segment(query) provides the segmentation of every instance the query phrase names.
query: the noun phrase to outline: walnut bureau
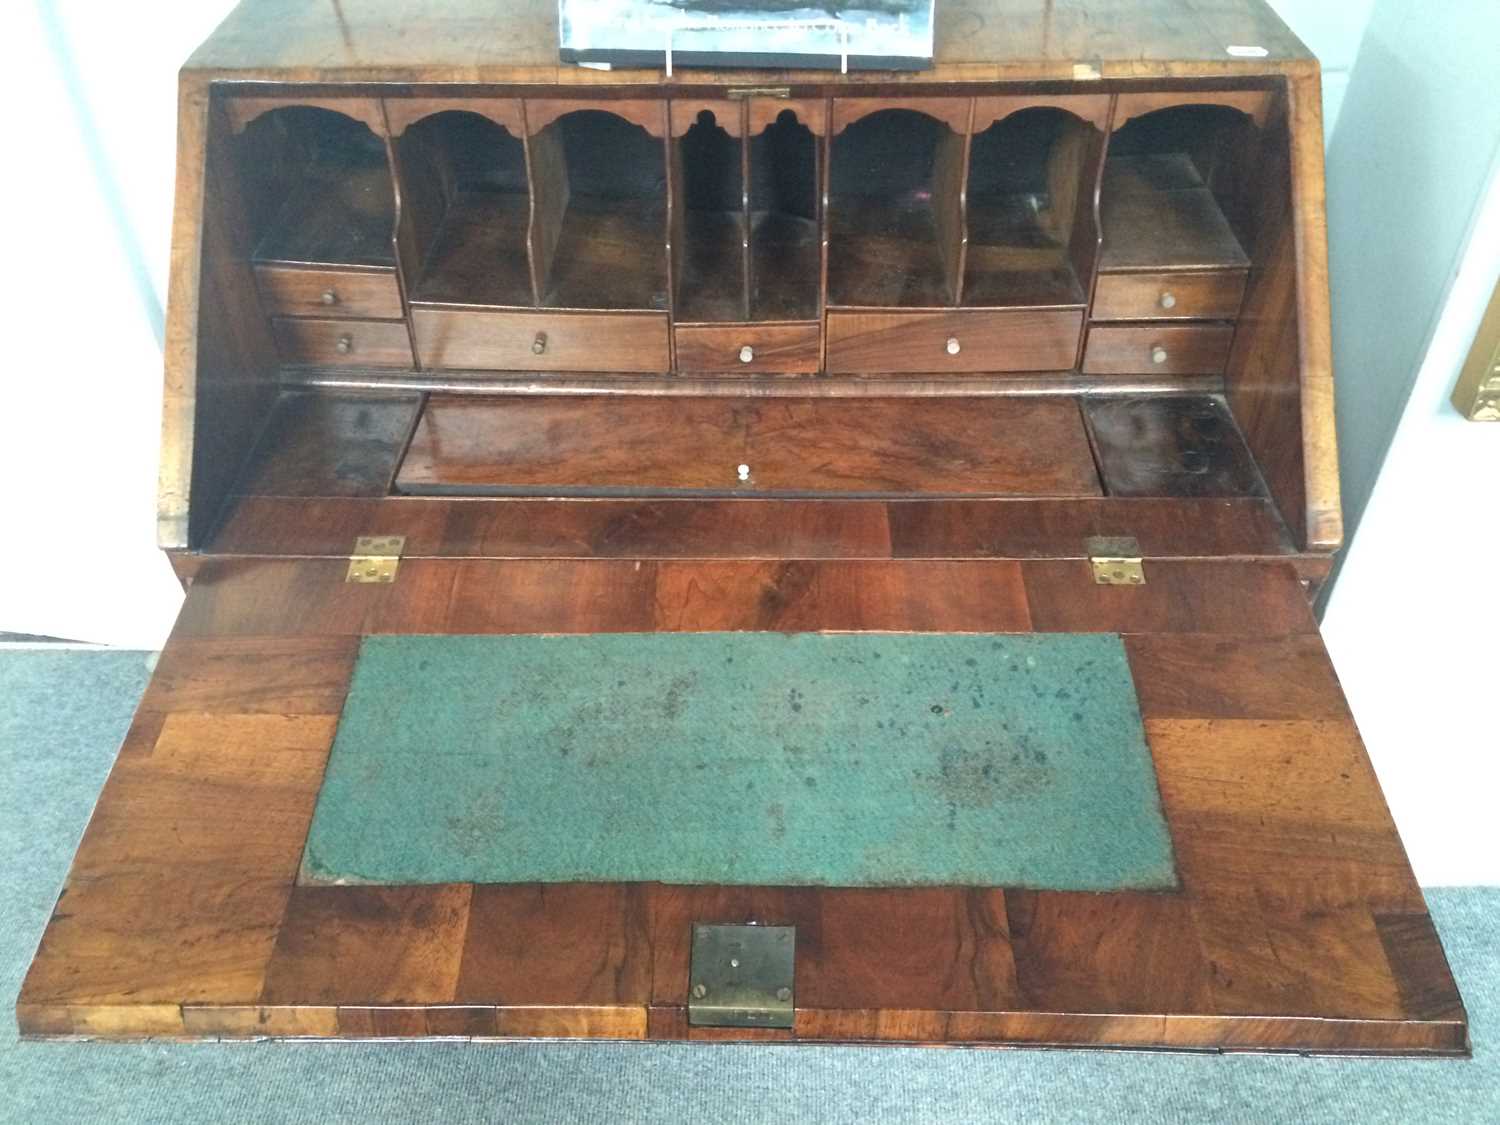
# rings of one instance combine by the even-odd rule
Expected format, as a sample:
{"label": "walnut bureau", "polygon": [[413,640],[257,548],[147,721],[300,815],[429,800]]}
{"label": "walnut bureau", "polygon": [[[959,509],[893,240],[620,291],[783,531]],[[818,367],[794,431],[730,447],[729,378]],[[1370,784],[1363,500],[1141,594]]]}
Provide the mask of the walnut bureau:
{"label": "walnut bureau", "polygon": [[[1330,355],[1318,63],[1260,0],[939,1],[935,65],[920,73],[600,70],[559,65],[554,6],[537,0],[376,0],[340,7],[246,0],[182,70],[158,531],[188,598],[109,779],[16,1005],[25,1035],[100,1037],[578,1037],[1008,1044],[1461,1055],[1469,1050],[1465,1009],[1308,607],[1341,541]],[[1030,885],[767,886],[646,880],[325,885],[304,879],[304,844],[359,654],[372,637],[706,633],[1119,635],[1174,856],[1172,887],[1098,892]],[[796,928],[795,962],[776,1025],[720,1026],[702,1012],[692,964],[696,926],[749,924]]]}

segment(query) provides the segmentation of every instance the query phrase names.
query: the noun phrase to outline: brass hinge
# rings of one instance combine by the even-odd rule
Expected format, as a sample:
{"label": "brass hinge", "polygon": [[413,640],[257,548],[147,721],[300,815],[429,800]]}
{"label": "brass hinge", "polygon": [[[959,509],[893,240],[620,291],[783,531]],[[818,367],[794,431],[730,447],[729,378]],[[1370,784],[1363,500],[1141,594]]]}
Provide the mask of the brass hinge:
{"label": "brass hinge", "polygon": [[405,540],[404,536],[393,535],[377,536],[357,536],[346,574],[346,582],[361,583],[389,583],[395,580]]}
{"label": "brass hinge", "polygon": [[794,1000],[795,926],[701,925],[694,925],[690,965],[688,1016],[690,1026],[789,1028],[793,1026]]}
{"label": "brass hinge", "polygon": [[1107,585],[1142,585],[1146,582],[1138,540],[1132,537],[1091,537],[1085,541],[1095,583]]}

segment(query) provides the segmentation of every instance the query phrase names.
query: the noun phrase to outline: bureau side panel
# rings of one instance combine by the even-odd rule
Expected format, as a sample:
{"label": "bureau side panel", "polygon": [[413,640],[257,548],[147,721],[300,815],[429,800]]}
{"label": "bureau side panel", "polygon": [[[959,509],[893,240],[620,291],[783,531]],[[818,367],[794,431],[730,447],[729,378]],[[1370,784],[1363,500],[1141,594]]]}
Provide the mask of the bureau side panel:
{"label": "bureau side panel", "polygon": [[1272,494],[1299,547],[1312,551],[1335,552],[1342,540],[1333,398],[1321,125],[1317,72],[1312,70],[1293,79],[1287,97],[1268,125],[1262,157],[1257,241],[1238,330],[1226,370],[1226,393]]}
{"label": "bureau side panel", "polygon": [[178,164],[166,329],[162,448],[158,497],[158,542],[164,549],[195,547],[210,527],[252,447],[274,398],[277,363],[269,328],[259,309],[241,217],[244,213],[222,140],[227,132],[206,86],[189,75],[183,77],[179,102]]}

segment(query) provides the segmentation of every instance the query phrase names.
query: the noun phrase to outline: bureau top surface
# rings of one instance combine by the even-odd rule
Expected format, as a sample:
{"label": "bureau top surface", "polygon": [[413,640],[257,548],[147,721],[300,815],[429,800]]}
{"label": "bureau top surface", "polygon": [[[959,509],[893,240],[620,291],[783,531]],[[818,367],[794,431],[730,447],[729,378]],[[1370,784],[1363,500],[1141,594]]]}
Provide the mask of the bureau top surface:
{"label": "bureau top surface", "polygon": [[[321,0],[243,0],[187,63],[187,70],[243,80],[294,81],[527,82],[587,85],[660,82],[660,69],[599,71],[559,63],[556,0],[366,0],[342,5]],[[1280,70],[1312,55],[1263,0],[937,0],[935,62],[930,70],[900,74],[874,71],[842,76],[817,71],[816,80],[858,86],[878,83],[1093,77],[1230,76]],[[673,82],[733,80],[734,71],[678,71]],[[775,71],[742,72],[763,79]]]}

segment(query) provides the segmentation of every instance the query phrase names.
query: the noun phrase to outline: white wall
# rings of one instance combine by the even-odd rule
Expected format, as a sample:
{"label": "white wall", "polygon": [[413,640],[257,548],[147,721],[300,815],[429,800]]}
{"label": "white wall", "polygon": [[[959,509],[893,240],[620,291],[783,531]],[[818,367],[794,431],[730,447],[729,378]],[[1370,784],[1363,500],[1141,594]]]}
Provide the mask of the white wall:
{"label": "white wall", "polygon": [[1341,110],[1351,71],[1375,0],[1269,0],[1270,5],[1317,56],[1322,69],[1325,138],[1331,137]]}
{"label": "white wall", "polygon": [[227,0],[154,0],[145,19],[140,5],[26,0],[0,6],[0,41],[6,42],[13,89],[25,94],[7,117],[8,152],[24,155],[0,177],[12,316],[0,446],[1,630],[148,647],[160,645],[182,596],[163,556],[154,548],[154,498],[161,369],[160,345],[174,168],[176,70],[229,7]]}
{"label": "white wall", "polygon": [[1441,20],[1406,0],[1378,0],[1330,151],[1330,219],[1337,365],[1346,503],[1355,528],[1327,604],[1323,631],[1417,873],[1424,883],[1500,883],[1500,821],[1492,807],[1500,785],[1500,721],[1493,703],[1500,648],[1500,598],[1495,595],[1500,550],[1500,425],[1465,422],[1448,400],[1500,271],[1500,92],[1493,80],[1493,50],[1500,37],[1500,6],[1489,0],[1445,3]]}
{"label": "white wall", "polygon": [[1365,514],[1329,601],[1322,628],[1417,874],[1424,884],[1500,883],[1500,822],[1494,802],[1500,791],[1500,713],[1494,705],[1500,662],[1500,598],[1496,595],[1500,538],[1500,424],[1466,422],[1448,400],[1500,271],[1500,167],[1500,160],[1491,169],[1488,192]]}

